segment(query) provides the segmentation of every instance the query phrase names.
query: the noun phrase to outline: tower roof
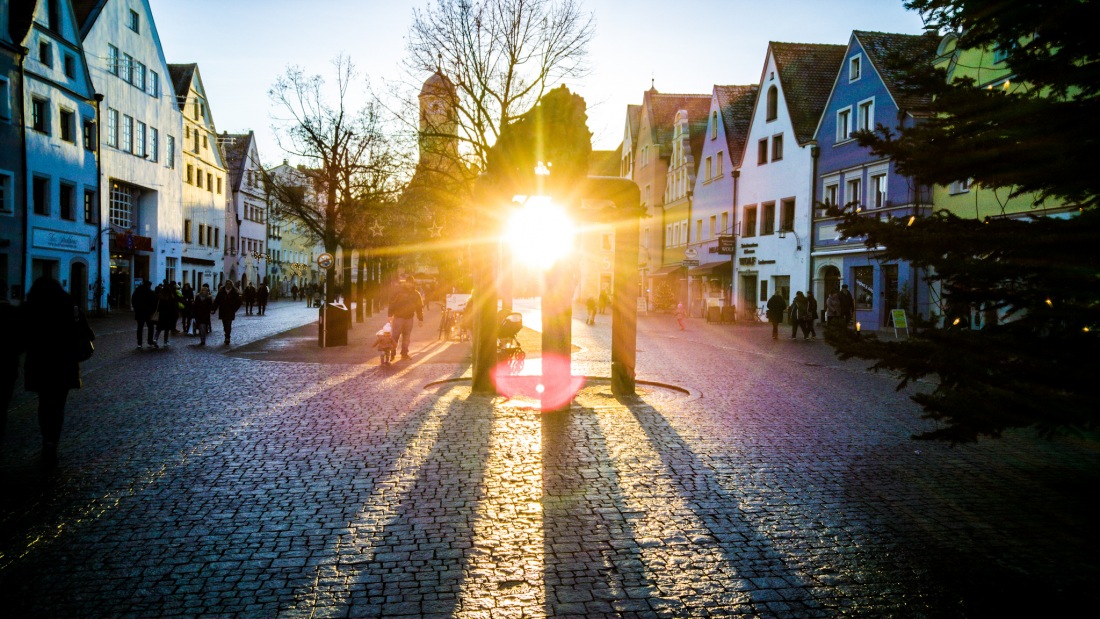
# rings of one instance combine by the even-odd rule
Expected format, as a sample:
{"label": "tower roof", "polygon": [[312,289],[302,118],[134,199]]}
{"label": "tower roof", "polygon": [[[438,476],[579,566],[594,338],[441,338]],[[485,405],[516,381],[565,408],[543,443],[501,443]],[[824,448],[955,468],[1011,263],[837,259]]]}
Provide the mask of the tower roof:
{"label": "tower roof", "polygon": [[455,95],[455,89],[453,84],[439,69],[425,81],[419,96],[442,96],[444,95],[452,97]]}

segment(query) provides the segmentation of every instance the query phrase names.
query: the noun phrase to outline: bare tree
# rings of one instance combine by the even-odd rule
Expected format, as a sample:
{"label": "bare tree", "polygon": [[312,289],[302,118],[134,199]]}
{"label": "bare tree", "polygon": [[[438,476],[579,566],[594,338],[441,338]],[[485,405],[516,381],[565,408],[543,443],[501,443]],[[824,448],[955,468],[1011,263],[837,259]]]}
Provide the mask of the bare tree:
{"label": "bare tree", "polygon": [[[280,148],[299,163],[298,173],[267,173],[266,179],[276,215],[296,221],[322,242],[326,252],[333,253],[340,247],[351,249],[363,246],[365,222],[372,217],[380,218],[402,188],[406,160],[386,131],[382,108],[375,99],[369,98],[359,107],[353,107],[351,88],[360,76],[349,58],[341,55],[333,60],[335,80],[330,89],[321,75],[307,75],[301,67],[289,67],[270,89],[269,94],[278,111],[274,128]],[[328,281],[333,281],[331,268]]]}
{"label": "bare tree", "polygon": [[594,34],[594,21],[591,15],[583,13],[577,0],[435,0],[435,4],[424,9],[414,9],[414,17],[408,38],[407,68],[415,75],[429,75],[438,70],[454,87],[453,118],[434,126],[424,127],[422,117],[419,129],[422,135],[455,139],[468,167],[484,170],[488,151],[506,127],[536,104],[544,94],[567,79],[581,77],[586,73],[587,48]]}

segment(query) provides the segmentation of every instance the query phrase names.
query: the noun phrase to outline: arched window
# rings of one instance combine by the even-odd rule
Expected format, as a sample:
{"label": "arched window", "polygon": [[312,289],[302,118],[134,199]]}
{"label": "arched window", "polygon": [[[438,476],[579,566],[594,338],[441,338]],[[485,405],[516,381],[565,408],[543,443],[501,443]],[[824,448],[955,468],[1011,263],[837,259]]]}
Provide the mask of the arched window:
{"label": "arched window", "polygon": [[718,116],[716,111],[712,112],[711,123],[711,139],[716,139],[717,135]]}
{"label": "arched window", "polygon": [[778,114],[778,95],[776,86],[772,85],[768,90],[767,97],[767,109],[766,120],[771,121],[776,119]]}

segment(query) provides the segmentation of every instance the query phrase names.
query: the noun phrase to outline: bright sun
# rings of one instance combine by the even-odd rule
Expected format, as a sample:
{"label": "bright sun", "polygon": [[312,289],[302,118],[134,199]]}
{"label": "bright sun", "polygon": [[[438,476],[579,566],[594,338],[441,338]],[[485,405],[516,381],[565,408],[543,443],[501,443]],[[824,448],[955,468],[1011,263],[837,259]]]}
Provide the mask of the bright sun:
{"label": "bright sun", "polygon": [[541,196],[534,196],[527,199],[522,208],[516,210],[509,221],[503,238],[510,246],[515,259],[527,265],[546,269],[565,256],[572,250],[575,231],[572,221],[561,207],[552,203],[549,197]]}

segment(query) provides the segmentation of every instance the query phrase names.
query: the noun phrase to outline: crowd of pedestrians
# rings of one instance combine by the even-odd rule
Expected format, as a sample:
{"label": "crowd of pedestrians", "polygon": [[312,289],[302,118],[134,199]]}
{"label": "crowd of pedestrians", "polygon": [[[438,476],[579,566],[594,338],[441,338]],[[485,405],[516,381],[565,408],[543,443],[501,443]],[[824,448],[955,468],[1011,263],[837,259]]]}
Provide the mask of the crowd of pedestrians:
{"label": "crowd of pedestrians", "polygon": [[154,289],[147,280],[136,288],[131,299],[131,305],[137,325],[136,340],[138,351],[145,347],[160,348],[159,339],[165,347],[170,347],[172,335],[182,332],[187,335],[198,335],[200,346],[205,346],[207,337],[212,331],[210,317],[216,313],[222,324],[225,345],[231,345],[232,324],[242,304],[246,306],[246,315],[265,315],[270,293],[267,283],[261,283],[258,287],[250,283],[246,286],[243,296],[232,281],[226,281],[214,295],[208,284],[203,284],[197,293],[186,282],[181,289],[175,282],[165,282]]}

